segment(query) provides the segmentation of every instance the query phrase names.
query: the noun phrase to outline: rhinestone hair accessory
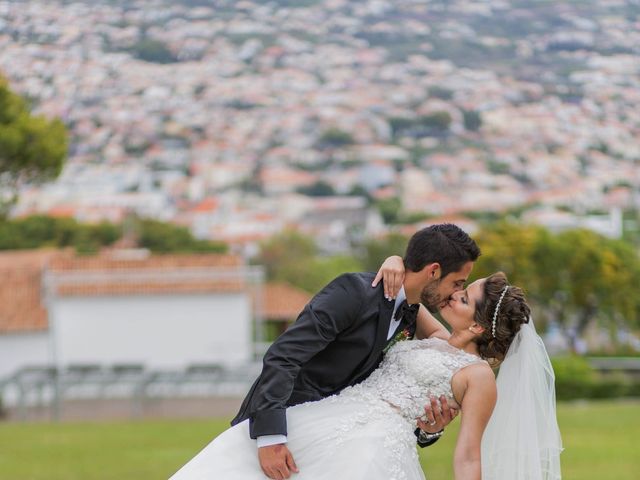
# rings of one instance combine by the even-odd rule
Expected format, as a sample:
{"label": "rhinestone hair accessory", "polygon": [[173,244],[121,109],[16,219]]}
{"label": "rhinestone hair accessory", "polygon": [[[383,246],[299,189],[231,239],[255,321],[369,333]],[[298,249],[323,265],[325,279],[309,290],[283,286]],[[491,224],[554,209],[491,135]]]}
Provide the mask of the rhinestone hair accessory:
{"label": "rhinestone hair accessory", "polygon": [[501,304],[506,293],[509,287],[509,285],[507,285],[503,290],[496,305],[496,307],[493,315],[492,326],[492,335],[495,339],[496,324],[497,318]]}

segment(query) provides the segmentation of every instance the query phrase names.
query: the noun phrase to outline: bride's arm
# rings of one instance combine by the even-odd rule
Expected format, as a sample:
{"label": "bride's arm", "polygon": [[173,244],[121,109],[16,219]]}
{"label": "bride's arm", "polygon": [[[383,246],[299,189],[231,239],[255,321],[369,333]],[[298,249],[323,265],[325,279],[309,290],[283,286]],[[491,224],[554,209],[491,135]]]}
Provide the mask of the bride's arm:
{"label": "bride's arm", "polygon": [[436,337],[447,340],[450,336],[449,332],[442,323],[437,320],[423,305],[420,305],[416,321],[416,329],[415,338],[419,339],[432,338]]}
{"label": "bride's arm", "polygon": [[[385,293],[385,297],[395,299],[403,283],[405,270],[402,257],[394,255],[386,258],[376,275],[372,286],[376,286],[380,280],[382,280]],[[450,335],[447,329],[421,304],[417,318],[415,338],[422,339],[436,337],[444,339],[448,339]]]}
{"label": "bride's arm", "polygon": [[402,257],[395,255],[386,258],[377,273],[372,284],[374,288],[382,279],[385,296],[385,298],[391,299],[395,299],[403,284],[405,269]]}
{"label": "bride's arm", "polygon": [[[452,381],[453,390],[456,397],[460,399],[460,391],[462,390],[461,411],[461,425],[454,453],[454,479],[459,480],[481,480],[481,441],[484,430],[491,416],[497,396],[494,372],[487,366],[478,364],[466,368],[457,373]],[[456,387],[461,383],[466,383],[464,390]],[[458,378],[462,375],[464,379]]]}

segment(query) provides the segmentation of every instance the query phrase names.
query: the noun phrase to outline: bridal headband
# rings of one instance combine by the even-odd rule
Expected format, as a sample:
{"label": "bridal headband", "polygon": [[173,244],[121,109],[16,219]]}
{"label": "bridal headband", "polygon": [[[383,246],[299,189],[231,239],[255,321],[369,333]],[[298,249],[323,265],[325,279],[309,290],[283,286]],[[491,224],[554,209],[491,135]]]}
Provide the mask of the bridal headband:
{"label": "bridal headband", "polygon": [[503,290],[496,305],[496,307],[493,315],[492,326],[492,335],[495,339],[496,324],[497,318],[499,312],[500,306],[507,291],[509,287],[509,285],[507,285]]}

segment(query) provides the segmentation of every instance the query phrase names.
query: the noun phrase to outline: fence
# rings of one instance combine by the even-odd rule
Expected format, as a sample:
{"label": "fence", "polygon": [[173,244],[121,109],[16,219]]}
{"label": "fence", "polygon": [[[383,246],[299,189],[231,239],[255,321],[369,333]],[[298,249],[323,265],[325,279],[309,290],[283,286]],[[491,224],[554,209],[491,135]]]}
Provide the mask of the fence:
{"label": "fence", "polygon": [[33,409],[46,410],[51,421],[61,419],[64,404],[71,400],[85,399],[98,400],[118,399],[127,401],[130,418],[143,417],[150,402],[163,398],[168,399],[195,397],[235,397],[244,395],[260,372],[261,363],[251,363],[231,368],[216,364],[193,364],[182,370],[148,370],[143,365],[125,364],[108,366],[94,365],[71,365],[61,370],[51,366],[31,366],[22,368],[0,382],[0,398],[13,397],[19,420],[29,420]]}

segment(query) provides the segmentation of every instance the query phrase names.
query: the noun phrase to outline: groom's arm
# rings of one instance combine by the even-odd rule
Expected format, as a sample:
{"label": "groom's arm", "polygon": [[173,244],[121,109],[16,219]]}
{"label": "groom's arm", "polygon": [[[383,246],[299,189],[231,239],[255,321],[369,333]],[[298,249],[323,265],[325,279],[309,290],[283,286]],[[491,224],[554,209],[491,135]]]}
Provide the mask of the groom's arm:
{"label": "groom's arm", "polygon": [[417,438],[417,444],[422,448],[429,446],[437,442],[444,432],[444,428],[458,415],[459,410],[449,406],[445,396],[441,396],[438,400],[436,397],[431,397],[429,403],[424,407],[425,415],[417,419],[417,427],[414,432]]}
{"label": "groom's arm", "polygon": [[291,395],[296,377],[303,365],[335,339],[338,334],[349,326],[358,318],[363,296],[358,294],[359,281],[354,275],[346,274],[335,279],[313,298],[305,307],[294,324],[277,339],[266,352],[263,362],[263,369],[250,406],[250,438],[269,435],[287,435],[286,414],[286,404]]}

